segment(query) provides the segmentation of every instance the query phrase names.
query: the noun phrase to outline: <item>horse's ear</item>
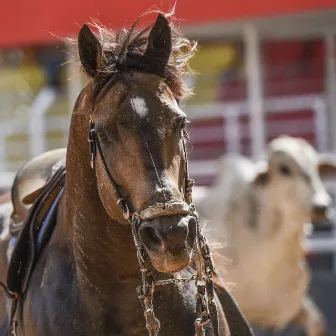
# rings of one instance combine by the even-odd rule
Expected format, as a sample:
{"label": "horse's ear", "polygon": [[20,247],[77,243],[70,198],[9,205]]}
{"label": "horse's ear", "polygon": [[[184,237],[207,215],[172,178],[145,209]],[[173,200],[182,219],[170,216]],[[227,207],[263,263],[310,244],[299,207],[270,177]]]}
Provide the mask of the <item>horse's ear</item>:
{"label": "horse's ear", "polygon": [[161,14],[159,14],[155,23],[153,26],[149,35],[148,44],[147,48],[145,52],[145,57],[150,60],[158,64],[164,68],[168,63],[172,48],[171,33],[171,28],[166,18]]}
{"label": "horse's ear", "polygon": [[83,25],[79,33],[78,40],[78,47],[80,60],[84,70],[90,77],[94,77],[96,75],[100,65],[102,61],[103,54],[101,44],[93,33],[87,25]]}

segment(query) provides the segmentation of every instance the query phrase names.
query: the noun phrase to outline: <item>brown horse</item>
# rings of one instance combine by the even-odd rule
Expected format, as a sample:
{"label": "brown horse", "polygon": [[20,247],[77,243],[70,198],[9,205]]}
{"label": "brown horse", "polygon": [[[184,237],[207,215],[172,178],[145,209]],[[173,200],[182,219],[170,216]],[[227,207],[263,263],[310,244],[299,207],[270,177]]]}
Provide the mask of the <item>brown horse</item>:
{"label": "brown horse", "polygon": [[[195,49],[195,45],[178,34],[161,13],[154,24],[140,31],[134,29],[135,25],[119,34],[99,27],[98,38],[86,25],[82,27],[78,39],[79,55],[82,66],[89,80],[77,99],[72,116],[66,160],[66,174],[65,187],[57,211],[57,223],[52,236],[35,265],[24,300],[18,305],[18,334],[40,336],[55,335],[148,335],[143,312],[135,291],[141,280],[131,227],[119,205],[122,201],[125,214],[151,210],[151,216],[142,221],[138,234],[152,265],[154,276],[159,279],[170,279],[178,277],[190,277],[194,271],[189,266],[196,237],[196,219],[184,211],[185,197],[186,160],[184,143],[186,116],[177,103],[187,92],[183,85],[183,76],[189,71],[188,62]],[[155,289],[154,302],[156,314],[161,323],[160,335],[195,335],[194,324],[196,317],[195,298],[196,290],[193,283],[175,283]],[[94,170],[89,165],[90,151],[87,140],[87,127],[91,117],[101,152],[96,157]],[[1,334],[5,335],[8,331],[9,317],[9,300],[0,296]],[[2,270],[7,268],[8,237],[0,243],[0,266]],[[169,213],[154,216],[159,204],[179,204],[180,208]],[[218,309],[219,335],[225,335],[225,320],[224,313],[215,295]],[[216,335],[212,324],[206,324],[205,335]],[[0,280],[5,283],[6,272],[2,272]],[[116,190],[123,196],[124,200],[117,199]]]}

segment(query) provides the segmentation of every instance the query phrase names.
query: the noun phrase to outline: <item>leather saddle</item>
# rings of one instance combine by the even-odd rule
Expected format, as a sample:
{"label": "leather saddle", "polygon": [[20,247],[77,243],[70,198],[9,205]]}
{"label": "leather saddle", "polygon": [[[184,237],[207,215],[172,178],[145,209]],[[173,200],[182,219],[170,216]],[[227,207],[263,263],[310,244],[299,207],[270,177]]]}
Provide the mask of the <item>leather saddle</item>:
{"label": "leather saddle", "polygon": [[65,162],[66,148],[49,151],[27,162],[18,172],[15,178],[11,191],[13,207],[12,219],[10,225],[10,233],[15,243],[9,264],[7,279],[7,286],[9,290],[21,296],[25,293],[33,268],[43,248],[50,238],[56,223],[57,217],[57,209],[64,188],[66,167]]}
{"label": "leather saddle", "polygon": [[16,221],[22,222],[26,216],[31,206],[42,191],[51,175],[53,168],[58,161],[66,157],[66,148],[62,148],[49,151],[34,158],[27,162],[17,173],[12,186],[11,193],[12,200],[15,216],[17,217]]}

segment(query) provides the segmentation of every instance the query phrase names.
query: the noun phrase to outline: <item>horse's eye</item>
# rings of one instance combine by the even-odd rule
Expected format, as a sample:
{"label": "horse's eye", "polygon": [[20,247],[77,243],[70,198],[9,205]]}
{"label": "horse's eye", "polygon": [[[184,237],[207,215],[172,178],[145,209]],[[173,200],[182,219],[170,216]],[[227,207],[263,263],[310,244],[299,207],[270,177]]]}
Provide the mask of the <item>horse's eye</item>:
{"label": "horse's eye", "polygon": [[285,176],[291,176],[292,174],[291,170],[290,169],[287,165],[279,165],[279,167],[278,168],[280,173]]}
{"label": "horse's eye", "polygon": [[98,130],[97,133],[98,137],[101,142],[106,144],[109,143],[110,143],[110,139],[104,130]]}
{"label": "horse's eye", "polygon": [[119,122],[119,125],[123,127],[125,127],[133,125],[133,121],[131,120],[123,120]]}

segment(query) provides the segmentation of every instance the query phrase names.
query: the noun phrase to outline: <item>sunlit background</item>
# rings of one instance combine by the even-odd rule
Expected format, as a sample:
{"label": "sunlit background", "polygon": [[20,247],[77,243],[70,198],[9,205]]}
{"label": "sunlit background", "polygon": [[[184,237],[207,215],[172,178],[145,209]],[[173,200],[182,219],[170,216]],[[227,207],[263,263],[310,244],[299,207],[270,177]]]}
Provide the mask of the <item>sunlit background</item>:
{"label": "sunlit background", "polygon": [[[191,64],[197,75],[186,79],[189,86],[194,88],[195,96],[183,103],[191,121],[189,128],[191,140],[190,148],[191,172],[199,185],[209,186],[213,183],[215,171],[215,160],[224,153],[235,152],[254,157],[258,156],[270,140],[282,133],[305,138],[320,152],[336,153],[336,0],[228,1],[209,1],[179,0],[176,5],[176,15],[183,31],[188,37],[199,41],[199,49]],[[75,100],[86,79],[78,70],[77,65],[67,62],[76,56],[75,47],[59,39],[67,37],[75,38],[80,26],[91,18],[96,18],[106,25],[117,28],[130,24],[140,13],[155,5],[167,11],[174,3],[165,0],[159,4],[151,0],[114,2],[103,0],[97,0],[89,4],[87,0],[78,2],[30,0],[23,2],[7,1],[1,5],[0,24],[0,188],[5,189],[11,182],[15,172],[28,159],[50,149],[66,146],[71,112]],[[331,223],[314,233],[310,259],[313,269],[322,269],[333,274],[336,270],[336,234]],[[330,311],[330,305],[324,292],[318,299]],[[329,191],[335,194],[334,181],[326,181]]]}

